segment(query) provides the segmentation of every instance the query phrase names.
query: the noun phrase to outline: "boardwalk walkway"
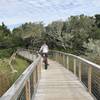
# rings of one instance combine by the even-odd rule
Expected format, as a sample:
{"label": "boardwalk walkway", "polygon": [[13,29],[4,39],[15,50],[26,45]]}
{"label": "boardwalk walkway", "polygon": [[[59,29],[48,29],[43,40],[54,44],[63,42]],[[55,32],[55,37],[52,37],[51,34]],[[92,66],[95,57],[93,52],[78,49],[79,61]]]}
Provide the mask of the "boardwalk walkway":
{"label": "boardwalk walkway", "polygon": [[49,60],[51,61],[49,61],[50,64],[48,69],[46,70],[43,69],[42,72],[42,74],[39,84],[36,95],[35,96],[33,99],[34,100],[94,100],[86,90],[79,80],[78,80],[76,76],[75,76],[61,65],[58,63],[54,61]]}

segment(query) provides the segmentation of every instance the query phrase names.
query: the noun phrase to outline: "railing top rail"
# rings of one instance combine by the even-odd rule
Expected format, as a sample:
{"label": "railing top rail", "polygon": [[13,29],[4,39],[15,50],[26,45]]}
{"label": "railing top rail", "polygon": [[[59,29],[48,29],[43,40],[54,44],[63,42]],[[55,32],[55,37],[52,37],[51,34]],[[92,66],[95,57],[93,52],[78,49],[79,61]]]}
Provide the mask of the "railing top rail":
{"label": "railing top rail", "polygon": [[9,90],[0,98],[0,100],[16,100],[16,99],[19,95],[25,85],[26,80],[29,79],[30,76],[39,62],[41,58],[40,54],[34,61],[30,66],[29,64],[29,66],[20,76],[10,88],[11,89],[7,89]]}
{"label": "railing top rail", "polygon": [[64,55],[73,57],[81,61],[90,65],[91,66],[96,68],[100,70],[100,65],[94,63],[81,57],[68,53],[63,52],[54,50],[51,50],[57,53],[59,53],[64,54]]}

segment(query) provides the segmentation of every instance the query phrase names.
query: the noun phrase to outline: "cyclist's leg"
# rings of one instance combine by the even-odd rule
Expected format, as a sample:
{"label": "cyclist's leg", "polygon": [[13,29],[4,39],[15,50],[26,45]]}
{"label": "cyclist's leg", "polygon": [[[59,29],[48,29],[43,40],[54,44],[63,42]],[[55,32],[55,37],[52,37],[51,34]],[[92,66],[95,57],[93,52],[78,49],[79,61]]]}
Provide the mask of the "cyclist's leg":
{"label": "cyclist's leg", "polygon": [[45,68],[46,70],[48,65],[47,60],[47,54],[45,52]]}
{"label": "cyclist's leg", "polygon": [[46,54],[42,53],[43,63],[45,63],[45,55]]}
{"label": "cyclist's leg", "polygon": [[49,65],[48,62],[48,54],[46,52],[46,61],[47,65]]}

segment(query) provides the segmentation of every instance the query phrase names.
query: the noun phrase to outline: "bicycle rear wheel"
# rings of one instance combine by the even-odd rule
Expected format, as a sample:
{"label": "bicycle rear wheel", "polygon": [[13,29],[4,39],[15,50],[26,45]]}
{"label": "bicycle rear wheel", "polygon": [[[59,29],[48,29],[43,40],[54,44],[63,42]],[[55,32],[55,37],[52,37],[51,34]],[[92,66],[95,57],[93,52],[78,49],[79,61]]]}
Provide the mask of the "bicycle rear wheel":
{"label": "bicycle rear wheel", "polygon": [[45,65],[45,69],[47,69],[48,65],[46,63]]}

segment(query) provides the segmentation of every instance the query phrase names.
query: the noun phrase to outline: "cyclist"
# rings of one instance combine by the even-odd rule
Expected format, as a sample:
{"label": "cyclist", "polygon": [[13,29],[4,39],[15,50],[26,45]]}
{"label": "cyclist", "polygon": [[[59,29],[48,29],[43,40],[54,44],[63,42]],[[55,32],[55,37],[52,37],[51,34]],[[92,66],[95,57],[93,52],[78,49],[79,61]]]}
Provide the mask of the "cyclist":
{"label": "cyclist", "polygon": [[44,43],[41,47],[39,51],[41,54],[42,52],[43,61],[45,64],[45,69],[47,69],[48,63],[47,56],[48,58],[48,53],[49,49],[47,43],[46,45],[46,41],[44,41]]}

